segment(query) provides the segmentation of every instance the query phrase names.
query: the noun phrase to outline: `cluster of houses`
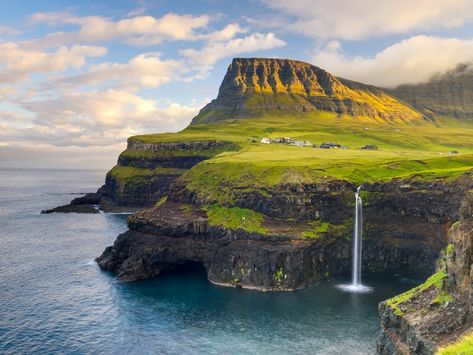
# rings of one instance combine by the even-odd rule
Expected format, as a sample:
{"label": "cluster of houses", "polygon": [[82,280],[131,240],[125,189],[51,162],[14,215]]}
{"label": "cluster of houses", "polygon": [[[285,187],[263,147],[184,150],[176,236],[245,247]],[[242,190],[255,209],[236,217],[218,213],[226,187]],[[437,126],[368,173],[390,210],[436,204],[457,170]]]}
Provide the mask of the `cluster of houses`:
{"label": "cluster of houses", "polygon": [[[264,137],[266,138],[262,138],[260,142],[263,144],[284,144],[301,147],[310,147],[317,148],[317,145],[313,144],[308,141],[300,141],[292,139],[289,137],[274,138],[270,138]],[[348,149],[348,146],[339,144],[334,142],[324,142],[320,144],[319,148],[324,149],[334,149],[332,148]],[[366,150],[376,150],[379,148],[375,145],[366,145],[360,148]],[[256,142],[256,139],[253,139],[253,142]]]}
{"label": "cluster of houses", "polygon": [[328,143],[323,142],[319,147],[322,149],[330,149],[337,148],[344,149],[348,149],[348,146],[344,145],[341,145],[337,143],[332,142],[328,142]]}
{"label": "cluster of houses", "polygon": [[306,140],[307,141],[300,141],[294,140],[288,137],[274,138],[275,139],[267,138],[266,137],[261,139],[261,143],[264,144],[284,144],[302,147],[314,147],[315,145]]}

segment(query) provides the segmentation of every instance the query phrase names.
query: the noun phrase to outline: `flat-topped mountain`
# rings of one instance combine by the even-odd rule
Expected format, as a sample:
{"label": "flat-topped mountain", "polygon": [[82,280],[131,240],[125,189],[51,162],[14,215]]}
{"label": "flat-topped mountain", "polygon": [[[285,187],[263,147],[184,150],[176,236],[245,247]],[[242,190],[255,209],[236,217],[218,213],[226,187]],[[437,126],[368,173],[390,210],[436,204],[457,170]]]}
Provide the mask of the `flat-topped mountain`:
{"label": "flat-topped mountain", "polygon": [[391,91],[393,95],[408,103],[427,116],[436,116],[440,115],[454,117],[460,119],[464,119],[473,120],[473,64],[463,64],[449,72],[435,76],[429,82],[413,85],[402,85]]}
{"label": "flat-topped mountain", "polygon": [[337,77],[320,68],[305,62],[285,59],[261,58],[235,58],[230,65],[220,87],[217,98],[203,108],[193,120],[192,124],[218,121],[222,119],[234,118],[253,117],[269,112],[272,114],[280,112],[306,112],[318,110],[328,111],[352,116],[367,117],[371,119],[386,120],[409,121],[422,118],[421,114],[384,91],[376,87],[355,82]]}

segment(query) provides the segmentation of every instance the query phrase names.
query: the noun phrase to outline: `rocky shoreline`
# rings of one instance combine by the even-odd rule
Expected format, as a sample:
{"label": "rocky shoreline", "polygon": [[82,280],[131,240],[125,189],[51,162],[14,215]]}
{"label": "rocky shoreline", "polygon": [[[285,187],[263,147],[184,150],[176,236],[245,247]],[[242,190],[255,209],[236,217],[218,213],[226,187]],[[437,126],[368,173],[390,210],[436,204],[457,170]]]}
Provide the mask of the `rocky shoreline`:
{"label": "rocky shoreline", "polygon": [[60,206],[50,209],[41,211],[42,214],[57,213],[99,213],[99,206],[101,202],[102,198],[101,194],[97,193],[88,193],[83,196],[73,199],[70,203],[66,205]]}
{"label": "rocky shoreline", "polygon": [[473,195],[470,193],[462,204],[460,221],[453,226],[451,232],[451,242],[444,252],[438,262],[437,273],[424,283],[415,289],[389,300],[382,302],[379,306],[382,327],[382,331],[377,343],[377,353],[382,354],[435,354],[439,347],[456,341],[464,335],[471,333],[473,326]]}
{"label": "rocky shoreline", "polygon": [[[66,212],[90,213],[109,212],[136,212],[128,220],[129,230],[123,234],[96,259],[101,269],[115,273],[120,280],[127,282],[154,277],[184,267],[204,267],[210,282],[220,286],[245,288],[263,291],[291,291],[307,287],[317,282],[349,271],[351,263],[351,232],[353,216],[353,192],[357,186],[344,180],[329,180],[314,184],[288,184],[269,187],[263,191],[247,189],[233,189],[234,204],[227,207],[247,209],[263,215],[264,234],[210,223],[205,207],[216,202],[189,189],[185,179],[178,179],[182,175],[151,174],[136,182],[120,180],[109,171],[105,185],[96,192],[75,199],[68,204],[41,213]],[[464,246],[473,235],[466,230],[472,215],[464,212],[470,207],[459,207],[473,187],[473,180],[469,173],[457,178],[429,180],[416,177],[371,183],[363,185],[364,215],[364,240],[363,269],[367,271],[398,270],[411,271],[428,276],[440,267],[436,262],[448,246],[451,237],[454,253],[440,259],[445,266],[448,289],[453,301],[440,307],[431,304],[448,290],[428,288],[403,306],[411,311],[401,314],[386,301],[379,308],[383,329],[378,341],[378,354],[432,354],[438,346],[450,342],[470,328],[471,312],[465,291],[457,292],[458,274],[466,275],[469,259],[464,256]],[[205,159],[204,154],[197,160],[189,152],[197,147],[167,144],[159,149],[129,142],[130,153],[124,154],[119,160],[119,167],[138,169],[165,164],[188,168]],[[315,220],[328,226],[328,230],[315,237],[307,237],[303,232],[311,229]],[[131,158],[137,148],[157,151],[159,156]],[[174,150],[187,158],[178,158],[174,164],[159,154]],[[200,149],[222,149],[219,145],[203,143]],[[461,229],[455,222],[461,219]],[[426,308],[431,316],[425,317]],[[446,326],[438,329],[439,322]],[[155,190],[154,183],[160,186]]]}
{"label": "rocky shoreline", "polygon": [[[272,216],[264,215],[264,226],[270,227],[269,232],[264,234],[250,233],[242,229],[233,229],[211,225],[205,211],[198,201],[178,198],[179,193],[170,194],[174,200],[167,201],[159,206],[135,214],[129,218],[129,231],[119,237],[114,246],[108,247],[97,260],[102,269],[115,272],[121,280],[132,281],[156,276],[188,262],[199,263],[205,267],[210,281],[231,286],[272,290],[283,290],[298,289],[349,270],[351,257],[351,222],[352,218],[350,206],[340,196],[351,195],[350,185],[342,185],[348,188],[339,190],[330,200],[321,193],[327,221],[333,224],[338,233],[329,233],[314,239],[303,237],[300,231],[310,227],[311,219],[297,219],[298,228],[286,228],[290,221],[276,213]],[[387,270],[407,270],[428,275],[434,271],[435,261],[448,243],[448,231],[453,221],[457,220],[461,197],[471,186],[470,179],[459,179],[450,184],[413,181],[396,181],[384,184],[367,185],[364,255],[363,264],[364,270],[376,271]],[[261,203],[260,210],[269,211]],[[302,211],[300,206],[289,209]],[[438,193],[425,193],[431,189]],[[342,230],[341,226],[349,226]]]}

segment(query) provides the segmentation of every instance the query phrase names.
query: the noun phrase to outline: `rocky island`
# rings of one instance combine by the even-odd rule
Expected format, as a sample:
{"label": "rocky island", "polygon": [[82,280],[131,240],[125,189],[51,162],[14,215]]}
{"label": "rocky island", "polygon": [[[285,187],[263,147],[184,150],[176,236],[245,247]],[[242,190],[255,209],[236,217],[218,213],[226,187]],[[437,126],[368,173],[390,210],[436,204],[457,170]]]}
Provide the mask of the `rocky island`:
{"label": "rocky island", "polygon": [[[408,270],[432,277],[415,289],[381,304],[382,333],[378,341],[378,353],[434,353],[438,347],[451,343],[471,330],[471,266],[473,163],[473,113],[464,108],[454,124],[439,114],[444,95],[438,95],[435,110],[429,110],[418,97],[426,90],[423,86],[387,90],[339,78],[308,63],[283,59],[237,58],[230,64],[216,99],[203,108],[186,129],[178,133],[146,135],[131,137],[116,166],[107,173],[105,184],[93,197],[103,211],[140,209],[128,221],[129,230],[123,234],[96,259],[102,269],[116,273],[120,280],[131,281],[153,277],[186,266],[199,265],[205,268],[208,279],[215,284],[269,291],[287,291],[299,289],[350,270],[354,190],[363,183],[364,216],[363,269],[371,271]],[[285,137],[318,143],[329,141],[344,149],[324,149],[286,144],[261,144],[266,136],[270,140]],[[377,149],[359,149],[368,146]]]}

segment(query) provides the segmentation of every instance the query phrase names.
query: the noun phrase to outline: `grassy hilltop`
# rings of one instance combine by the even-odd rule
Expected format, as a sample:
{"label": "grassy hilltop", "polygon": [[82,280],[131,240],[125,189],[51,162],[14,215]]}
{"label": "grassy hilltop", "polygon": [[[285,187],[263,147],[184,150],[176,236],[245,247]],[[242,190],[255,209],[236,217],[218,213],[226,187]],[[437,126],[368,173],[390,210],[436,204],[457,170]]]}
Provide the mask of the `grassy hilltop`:
{"label": "grassy hilltop", "polygon": [[[226,120],[215,123],[193,125],[178,133],[135,136],[130,139],[148,143],[160,143],[165,142],[219,140],[233,142],[238,146],[237,150],[223,152],[195,166],[184,174],[181,178],[186,180],[193,189],[204,189],[211,193],[223,195],[221,190],[223,186],[258,188],[286,183],[309,183],[331,178],[348,180],[356,183],[416,175],[428,179],[440,177],[453,177],[473,169],[473,125],[465,124],[453,125],[447,121],[388,124],[373,123],[365,119],[357,119],[347,116],[340,117],[334,113],[322,112],[315,112],[298,116],[273,116],[269,114],[254,120]],[[323,142],[335,142],[350,147],[347,149],[326,149],[292,146],[280,144],[263,144],[259,141],[264,137],[274,138],[287,136],[297,140],[307,140],[317,145]],[[368,144],[378,145],[378,150],[362,150],[358,148]],[[122,154],[140,154],[126,151]],[[453,151],[459,151],[454,155],[448,155]]]}
{"label": "grassy hilltop", "polygon": [[[160,167],[153,170],[119,165],[110,172],[119,181],[140,184],[146,183],[146,179],[157,174],[175,174],[188,189],[210,197],[221,203],[231,204],[232,189],[256,189],[260,191],[280,184],[314,183],[322,180],[341,179],[357,183],[412,177],[427,179],[455,177],[473,169],[473,120],[460,120],[452,116],[424,116],[425,109],[411,106],[393,96],[392,92],[336,77],[307,63],[287,60],[250,58],[233,60],[220,88],[218,97],[201,110],[190,126],[178,133],[131,136],[130,141],[155,144],[165,143],[219,141],[227,144],[209,150],[188,150],[171,149],[150,150],[128,149],[122,153],[121,158],[156,159],[200,156],[207,159],[189,169],[175,169]],[[335,142],[349,149],[325,149],[261,143],[263,137],[273,138],[286,137],[319,145],[324,142]],[[364,145],[376,145],[379,150],[360,150]]]}

